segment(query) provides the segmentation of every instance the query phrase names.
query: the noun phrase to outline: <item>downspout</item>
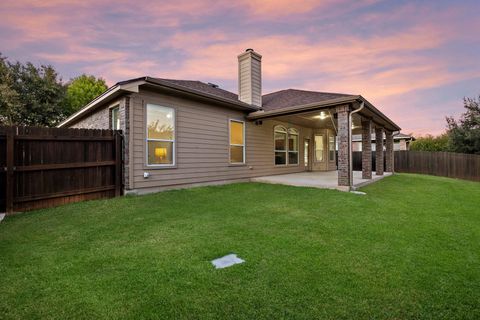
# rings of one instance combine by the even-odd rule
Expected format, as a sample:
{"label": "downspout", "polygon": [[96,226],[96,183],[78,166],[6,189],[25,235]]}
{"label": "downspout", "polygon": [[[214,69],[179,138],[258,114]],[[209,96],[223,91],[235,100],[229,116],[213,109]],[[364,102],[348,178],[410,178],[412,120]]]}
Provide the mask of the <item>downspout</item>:
{"label": "downspout", "polygon": [[349,127],[349,164],[350,170],[349,175],[350,187],[354,186],[353,185],[353,165],[352,160],[353,162],[352,149],[352,115],[361,111],[364,107],[364,103],[365,102],[361,101],[360,108],[356,109],[349,113],[348,125]]}

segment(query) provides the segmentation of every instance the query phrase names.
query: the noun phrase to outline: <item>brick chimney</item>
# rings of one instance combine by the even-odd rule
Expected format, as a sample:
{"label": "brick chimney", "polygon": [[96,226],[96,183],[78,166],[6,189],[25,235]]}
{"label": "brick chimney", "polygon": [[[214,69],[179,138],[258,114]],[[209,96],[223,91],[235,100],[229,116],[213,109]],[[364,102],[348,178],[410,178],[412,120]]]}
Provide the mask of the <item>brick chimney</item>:
{"label": "brick chimney", "polygon": [[246,51],[238,56],[238,62],[239,96],[239,100],[246,103],[260,108],[262,105],[262,98],[261,65],[261,58],[263,57],[252,49],[247,49]]}

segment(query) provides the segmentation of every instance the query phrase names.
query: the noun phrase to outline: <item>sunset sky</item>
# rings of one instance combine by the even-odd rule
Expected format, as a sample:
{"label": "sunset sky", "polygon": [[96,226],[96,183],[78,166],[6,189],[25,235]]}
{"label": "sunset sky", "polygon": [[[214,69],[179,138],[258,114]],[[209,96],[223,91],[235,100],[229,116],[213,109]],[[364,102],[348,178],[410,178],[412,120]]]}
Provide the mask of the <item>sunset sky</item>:
{"label": "sunset sky", "polygon": [[253,48],[262,55],[264,93],[289,88],[361,94],[401,126],[404,133],[437,134],[445,130],[445,115],[459,116],[464,95],[472,97],[480,95],[480,1],[379,1],[375,0],[269,1],[252,0],[226,1],[191,0],[161,1],[91,0],[3,0],[0,5],[0,52],[11,60],[30,61],[36,64],[52,64],[65,80],[83,73],[105,78],[110,86],[121,80],[147,75],[156,77],[199,80],[216,83],[226,89],[237,93],[237,55],[247,48]]}

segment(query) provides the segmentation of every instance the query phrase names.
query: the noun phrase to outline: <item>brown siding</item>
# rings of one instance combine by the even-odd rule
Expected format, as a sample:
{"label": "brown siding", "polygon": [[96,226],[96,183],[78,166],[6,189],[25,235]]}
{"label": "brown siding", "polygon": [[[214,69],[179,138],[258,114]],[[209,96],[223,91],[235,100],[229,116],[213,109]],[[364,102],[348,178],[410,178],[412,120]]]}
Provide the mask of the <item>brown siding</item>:
{"label": "brown siding", "polygon": [[[144,188],[160,188],[164,187],[239,179],[246,179],[257,176],[299,172],[304,171],[303,158],[303,139],[305,135],[311,136],[311,129],[281,123],[288,127],[293,127],[299,130],[299,165],[289,166],[274,166],[273,137],[273,127],[281,122],[273,121],[264,121],[262,125],[256,125],[246,121],[246,165],[240,166],[233,166],[229,164],[229,150],[228,129],[229,119],[245,120],[245,113],[238,111],[147,91],[142,91],[138,94],[132,95],[131,103],[132,107],[132,121],[131,134],[133,142],[133,153],[131,157],[133,167],[132,188],[140,190]],[[145,165],[146,144],[145,139],[145,103],[152,103],[176,108],[176,166],[172,168],[153,168]],[[151,174],[146,180],[143,176],[145,171]]]}

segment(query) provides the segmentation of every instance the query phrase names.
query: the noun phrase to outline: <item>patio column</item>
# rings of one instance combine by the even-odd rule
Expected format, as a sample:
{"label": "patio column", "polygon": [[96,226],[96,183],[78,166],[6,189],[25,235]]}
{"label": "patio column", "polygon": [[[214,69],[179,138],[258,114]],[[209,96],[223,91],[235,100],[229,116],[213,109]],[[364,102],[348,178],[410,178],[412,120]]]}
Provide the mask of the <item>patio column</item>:
{"label": "patio column", "polygon": [[376,142],[376,175],[383,175],[384,171],[384,160],[383,143],[383,139],[384,129],[382,128],[378,128],[378,126],[375,130],[376,139],[375,144]]}
{"label": "patio column", "polygon": [[372,121],[369,119],[363,119],[361,125],[362,123],[362,179],[372,179],[372,145],[371,141]]}
{"label": "patio column", "polygon": [[385,131],[386,141],[386,151],[385,155],[386,159],[386,171],[389,172],[393,173],[394,171],[394,155],[393,142],[394,144],[393,137],[393,132],[389,131]]}
{"label": "patio column", "polygon": [[351,149],[349,136],[350,134],[349,111],[349,105],[337,107],[338,135],[338,186],[351,186],[352,177],[352,173],[350,169],[350,155]]}

